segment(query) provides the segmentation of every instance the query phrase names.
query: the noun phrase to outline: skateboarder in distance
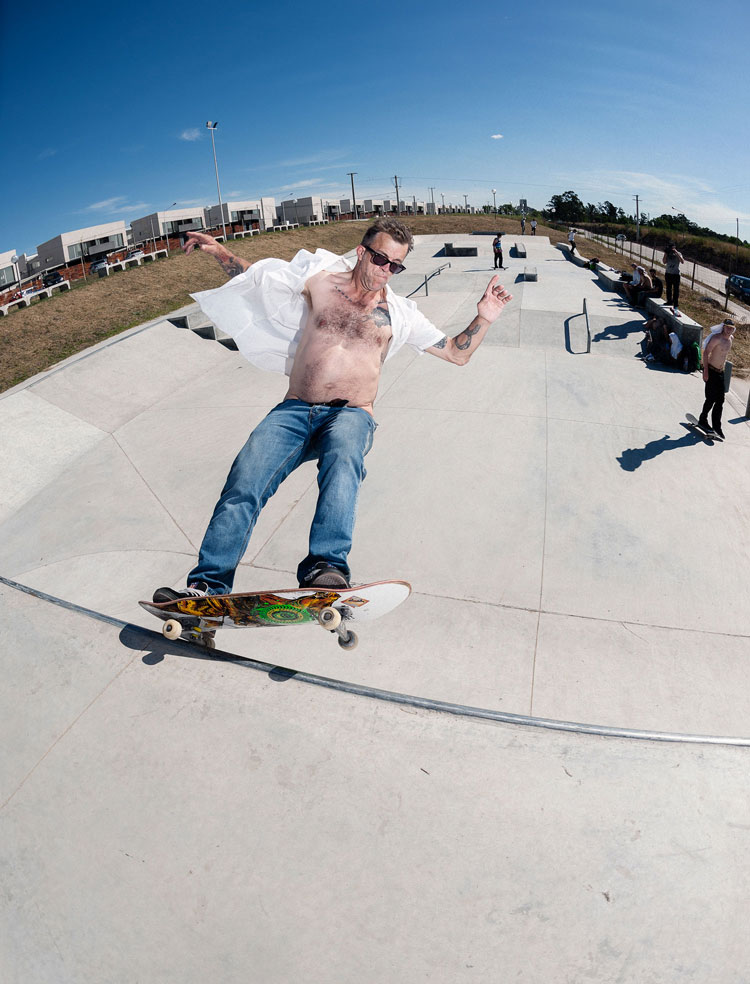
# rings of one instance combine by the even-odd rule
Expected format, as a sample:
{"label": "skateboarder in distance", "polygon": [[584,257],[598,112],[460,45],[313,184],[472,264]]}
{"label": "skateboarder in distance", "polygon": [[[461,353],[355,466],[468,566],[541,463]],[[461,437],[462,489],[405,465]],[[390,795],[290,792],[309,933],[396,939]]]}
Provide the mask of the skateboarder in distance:
{"label": "skateboarder in distance", "polygon": [[383,217],[370,226],[357,249],[354,270],[333,253],[300,251],[290,263],[271,258],[251,264],[205,233],[190,232],[183,248],[187,255],[198,249],[214,257],[232,280],[221,288],[198,295],[201,306],[218,328],[237,336],[239,347],[255,364],[284,370],[283,346],[290,384],[285,397],[254,430],[234,462],[201,544],[197,565],[189,572],[187,589],[158,588],[153,597],[156,603],[181,597],[231,593],[235,574],[261,509],[287,476],[304,461],[317,460],[319,493],[309,540],[309,552],[296,569],[300,587],[347,587],[351,576],[348,564],[360,486],[365,477],[364,458],[372,446],[376,424],[372,413],[382,366],[404,343],[459,366],[467,363],[511,297],[494,275],[477,305],[477,316],[455,338],[449,338],[420,313],[414,303],[393,293],[388,282],[401,271],[414,242],[409,229],[396,218]]}

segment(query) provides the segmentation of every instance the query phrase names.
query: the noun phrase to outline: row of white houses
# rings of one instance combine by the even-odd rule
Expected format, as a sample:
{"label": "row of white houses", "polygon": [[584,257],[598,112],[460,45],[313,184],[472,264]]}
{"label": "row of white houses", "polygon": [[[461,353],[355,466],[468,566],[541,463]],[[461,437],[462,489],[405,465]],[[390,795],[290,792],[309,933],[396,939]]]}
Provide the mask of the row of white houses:
{"label": "row of white houses", "polygon": [[466,211],[455,207],[436,207],[434,202],[418,201],[414,198],[397,201],[393,199],[365,199],[357,201],[355,216],[350,199],[329,200],[321,197],[311,196],[277,202],[271,196],[254,200],[232,201],[208,207],[196,206],[158,211],[133,219],[128,227],[122,220],[64,232],[37,246],[37,253],[17,255],[13,250],[0,253],[0,292],[71,264],[89,263],[121,251],[151,244],[170,247],[180,246],[190,230],[204,230],[223,235],[225,230],[228,238],[239,234],[295,225],[316,225],[344,219],[362,218],[399,212],[406,215]]}

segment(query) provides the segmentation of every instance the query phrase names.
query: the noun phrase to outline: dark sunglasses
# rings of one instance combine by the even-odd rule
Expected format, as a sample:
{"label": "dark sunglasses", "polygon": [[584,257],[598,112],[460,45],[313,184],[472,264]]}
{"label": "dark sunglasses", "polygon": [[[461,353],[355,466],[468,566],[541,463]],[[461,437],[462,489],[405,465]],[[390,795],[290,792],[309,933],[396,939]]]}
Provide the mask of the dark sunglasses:
{"label": "dark sunglasses", "polygon": [[388,257],[366,245],[365,249],[371,253],[372,257],[372,261],[376,266],[381,267],[389,266],[391,274],[399,274],[405,270],[405,266],[402,264],[394,261],[390,261]]}

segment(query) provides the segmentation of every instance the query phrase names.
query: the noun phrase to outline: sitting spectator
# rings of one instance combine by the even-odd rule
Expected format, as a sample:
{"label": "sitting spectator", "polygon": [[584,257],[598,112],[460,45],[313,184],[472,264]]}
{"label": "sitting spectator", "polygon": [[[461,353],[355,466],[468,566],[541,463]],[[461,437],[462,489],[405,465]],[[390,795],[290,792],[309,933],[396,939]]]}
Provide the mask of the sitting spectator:
{"label": "sitting spectator", "polygon": [[632,262],[631,266],[633,270],[631,280],[624,288],[625,293],[628,300],[631,304],[635,304],[638,293],[643,287],[643,283],[645,275],[645,271],[643,267]]}
{"label": "sitting spectator", "polygon": [[672,342],[669,335],[668,326],[665,320],[656,315],[644,324],[645,336],[641,343],[642,357],[649,361],[656,361],[665,365],[673,365],[671,350]]}
{"label": "sitting spectator", "polygon": [[637,306],[641,307],[645,305],[647,297],[659,298],[662,296],[663,288],[663,282],[658,276],[655,269],[651,268],[649,272],[649,278],[651,285],[648,289],[644,285],[639,292],[637,298]]}

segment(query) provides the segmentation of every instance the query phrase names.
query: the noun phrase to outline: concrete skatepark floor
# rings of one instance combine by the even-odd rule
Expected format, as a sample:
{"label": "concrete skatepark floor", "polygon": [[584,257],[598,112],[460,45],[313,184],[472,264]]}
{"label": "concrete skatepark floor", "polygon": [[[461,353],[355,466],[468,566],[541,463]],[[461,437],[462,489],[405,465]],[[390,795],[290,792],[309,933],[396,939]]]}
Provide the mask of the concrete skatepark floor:
{"label": "concrete skatepark floor", "polygon": [[[433,979],[546,979],[742,981],[750,956],[746,935],[733,914],[748,897],[746,781],[750,711],[750,611],[746,602],[750,429],[736,392],[725,405],[726,444],[708,445],[683,425],[703,400],[699,377],[650,370],[635,358],[642,318],[541,238],[525,237],[527,260],[505,255],[512,301],[469,366],[461,370],[405,350],[386,365],[376,409],[379,428],[362,494],[352,567],[358,582],[393,576],[411,580],[415,594],[390,617],[373,624],[351,656],[319,631],[220,632],[219,647],[268,666],[207,659],[187,646],[167,642],[137,602],[159,584],[183,582],[232,457],[249,431],[284,393],[285,379],[257,371],[224,347],[162,320],[134,330],[8,392],[0,401],[5,466],[0,487],[5,662],[2,836],[7,979],[22,981],[226,980],[311,981]],[[291,586],[315,499],[315,468],[295,472],[264,511],[238,576],[238,590]],[[479,257],[457,258],[416,297],[421,310],[450,335],[466,327],[492,272],[489,237],[453,237],[457,245],[479,245]],[[428,709],[439,701],[513,715],[591,724],[612,729],[725,737],[737,744],[639,740],[551,730]],[[438,237],[420,237],[397,291],[408,294],[441,262]],[[306,684],[303,673],[425,699],[425,707]],[[101,614],[99,619],[13,587],[9,581]],[[586,355],[583,297],[591,313],[592,351]],[[539,282],[517,281],[526,262],[538,266]]]}

